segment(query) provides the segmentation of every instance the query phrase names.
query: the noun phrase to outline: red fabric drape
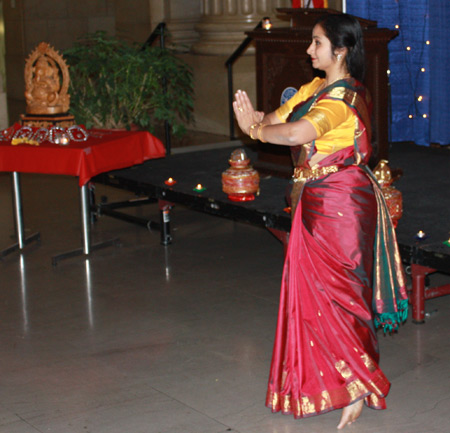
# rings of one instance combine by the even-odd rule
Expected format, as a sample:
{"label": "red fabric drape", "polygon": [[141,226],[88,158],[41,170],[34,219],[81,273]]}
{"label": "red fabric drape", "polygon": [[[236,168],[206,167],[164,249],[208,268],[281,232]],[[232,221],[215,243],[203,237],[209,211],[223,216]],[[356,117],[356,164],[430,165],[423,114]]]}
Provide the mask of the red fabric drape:
{"label": "red fabric drape", "polygon": [[[310,6],[308,7],[319,8],[327,8],[328,6],[327,1],[325,0],[312,0]],[[308,0],[292,0],[292,8],[298,8],[306,6],[308,2]]]}
{"label": "red fabric drape", "polygon": [[[63,146],[45,140],[38,146],[22,143],[13,146],[10,140],[0,140],[0,171],[13,172],[56,174],[78,176],[80,187],[97,174],[138,164],[152,158],[161,158],[165,156],[165,148],[161,141],[146,131],[89,131],[89,136],[86,141],[78,142],[71,141],[69,145]],[[13,127],[18,130],[19,125]]]}

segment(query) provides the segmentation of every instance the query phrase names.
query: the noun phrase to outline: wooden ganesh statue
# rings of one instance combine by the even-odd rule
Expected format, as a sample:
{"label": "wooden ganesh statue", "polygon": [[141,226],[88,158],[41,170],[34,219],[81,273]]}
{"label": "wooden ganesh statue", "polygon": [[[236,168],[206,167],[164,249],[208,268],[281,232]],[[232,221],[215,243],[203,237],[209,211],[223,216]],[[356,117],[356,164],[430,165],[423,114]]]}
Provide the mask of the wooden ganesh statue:
{"label": "wooden ganesh statue", "polygon": [[70,98],[68,93],[69,81],[68,67],[62,57],[47,43],[41,42],[37,48],[32,52],[26,62],[25,71],[25,86],[26,84],[25,96],[27,104],[27,114],[40,115],[51,115],[65,113],[69,110]]}
{"label": "wooden ganesh statue", "polygon": [[70,96],[68,92],[70,80],[68,67],[61,55],[46,42],[41,42],[35,50],[28,57],[25,64],[25,97],[27,105],[26,110],[26,114],[21,114],[21,124],[25,126],[40,127],[48,128],[52,126],[69,127],[74,124],[74,116],[68,113],[70,105]]}

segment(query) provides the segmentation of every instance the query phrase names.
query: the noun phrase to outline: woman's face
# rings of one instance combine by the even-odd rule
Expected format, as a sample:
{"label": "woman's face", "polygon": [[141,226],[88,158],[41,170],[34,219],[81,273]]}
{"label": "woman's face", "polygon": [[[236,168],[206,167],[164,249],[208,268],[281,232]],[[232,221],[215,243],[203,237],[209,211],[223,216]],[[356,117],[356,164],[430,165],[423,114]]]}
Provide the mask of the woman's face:
{"label": "woman's face", "polygon": [[308,48],[306,52],[311,58],[313,67],[320,70],[327,71],[336,64],[336,59],[332,51],[331,41],[326,37],[325,33],[322,27],[318,23],[313,29],[312,38],[312,42]]}

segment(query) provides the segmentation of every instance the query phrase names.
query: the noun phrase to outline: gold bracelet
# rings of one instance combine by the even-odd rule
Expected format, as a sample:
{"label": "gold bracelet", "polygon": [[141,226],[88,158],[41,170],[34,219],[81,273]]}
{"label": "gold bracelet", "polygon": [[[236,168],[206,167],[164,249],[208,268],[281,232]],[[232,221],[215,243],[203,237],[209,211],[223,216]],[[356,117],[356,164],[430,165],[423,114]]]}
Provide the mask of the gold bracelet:
{"label": "gold bracelet", "polygon": [[262,137],[262,131],[266,124],[261,123],[258,128],[257,131],[257,137],[261,142],[265,143],[268,141],[265,141]]}
{"label": "gold bracelet", "polygon": [[249,135],[252,140],[256,140],[257,138],[252,135],[253,130],[260,125],[260,123],[256,123],[252,125],[251,124],[249,131]]}

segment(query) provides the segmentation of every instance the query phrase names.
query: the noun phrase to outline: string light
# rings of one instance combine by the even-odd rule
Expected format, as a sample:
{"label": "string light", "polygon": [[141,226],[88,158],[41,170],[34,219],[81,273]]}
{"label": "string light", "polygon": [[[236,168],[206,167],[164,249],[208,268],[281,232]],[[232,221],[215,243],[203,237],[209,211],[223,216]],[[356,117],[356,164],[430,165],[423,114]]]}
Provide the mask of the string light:
{"label": "string light", "polygon": [[[428,119],[428,114],[423,112],[428,109],[428,95],[418,95],[417,92],[421,86],[421,82],[423,79],[421,73],[426,72],[425,65],[419,63],[423,62],[424,54],[424,45],[430,45],[430,41],[426,40],[427,16],[423,16],[425,20],[423,28],[423,40],[425,43],[420,50],[416,45],[406,45],[404,38],[404,32],[400,32],[400,36],[403,43],[403,46],[407,53],[407,60],[406,65],[409,70],[411,87],[414,95],[414,98],[412,103],[408,110],[410,112],[407,115],[409,119],[414,119],[420,117],[424,119]],[[398,6],[399,17],[398,22],[393,26],[398,30],[402,24],[402,12],[400,4]],[[412,68],[411,67],[416,61],[420,64]],[[405,30],[404,25],[401,29]],[[409,57],[410,55],[415,57]],[[414,68],[416,72],[413,72]]]}
{"label": "string light", "polygon": [[[409,22],[402,19],[405,6],[401,6],[401,2],[397,2],[398,18],[396,19],[397,23],[392,23],[394,29],[399,30],[399,38],[401,42],[401,48],[405,53],[405,67],[409,76],[409,82],[411,86],[411,91],[408,91],[409,107],[405,107],[406,110],[405,117],[416,122],[420,119],[428,121],[429,114],[425,112],[429,110],[429,99],[427,81],[430,77],[422,75],[426,71],[427,65],[423,62],[428,61],[430,52],[426,51],[431,43],[427,38],[429,25],[428,20],[428,15],[423,15],[424,20],[423,25],[416,28],[414,30],[410,27]],[[422,33],[421,43],[417,38],[416,35],[412,35],[411,32],[417,32],[418,28]],[[392,78],[396,71],[388,69],[387,72],[387,77]],[[409,40],[405,40],[407,36]],[[394,80],[398,77],[394,76]]]}

